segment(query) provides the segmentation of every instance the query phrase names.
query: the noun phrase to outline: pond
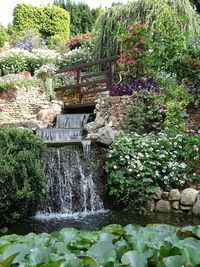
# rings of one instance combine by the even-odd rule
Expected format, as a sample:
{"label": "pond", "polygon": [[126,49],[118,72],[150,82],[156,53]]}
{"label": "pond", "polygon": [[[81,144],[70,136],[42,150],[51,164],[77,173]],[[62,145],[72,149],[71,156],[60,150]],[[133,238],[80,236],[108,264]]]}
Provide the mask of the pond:
{"label": "pond", "polygon": [[63,228],[72,227],[78,230],[83,231],[94,231],[102,229],[105,225],[112,224],[120,224],[124,226],[128,224],[137,224],[142,226],[146,226],[147,224],[162,223],[170,224],[175,226],[196,225],[200,225],[200,217],[196,217],[192,216],[176,214],[163,214],[141,215],[132,215],[123,213],[116,211],[103,210],[97,212],[77,213],[72,215],[66,214],[39,214],[33,217],[25,219],[8,227],[9,229],[7,234],[27,234],[31,232],[38,233],[46,232],[51,233],[59,230]]}

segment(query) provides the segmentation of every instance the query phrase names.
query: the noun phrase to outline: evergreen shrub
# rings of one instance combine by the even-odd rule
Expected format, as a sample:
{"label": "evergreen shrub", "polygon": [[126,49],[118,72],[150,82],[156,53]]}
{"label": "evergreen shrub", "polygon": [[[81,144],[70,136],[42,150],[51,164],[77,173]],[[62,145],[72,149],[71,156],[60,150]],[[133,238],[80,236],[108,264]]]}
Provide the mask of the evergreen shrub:
{"label": "evergreen shrub", "polygon": [[16,221],[16,220],[29,215],[33,215],[36,210],[41,207],[44,202],[46,195],[46,188],[45,184],[46,180],[43,170],[40,163],[40,159],[44,148],[41,140],[28,130],[13,128],[0,129],[0,224],[8,223]]}

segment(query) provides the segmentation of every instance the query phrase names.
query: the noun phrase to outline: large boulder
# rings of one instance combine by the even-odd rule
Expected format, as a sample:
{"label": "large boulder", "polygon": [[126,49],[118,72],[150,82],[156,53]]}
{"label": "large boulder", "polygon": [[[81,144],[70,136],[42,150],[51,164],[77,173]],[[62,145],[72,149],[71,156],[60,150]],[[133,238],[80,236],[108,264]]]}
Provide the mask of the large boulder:
{"label": "large boulder", "polygon": [[48,124],[52,124],[54,121],[57,115],[57,114],[54,110],[50,109],[42,109],[38,112],[37,117],[37,119],[43,122]]}
{"label": "large boulder", "polygon": [[189,188],[187,188],[183,190],[181,194],[181,204],[188,206],[193,205],[194,205],[195,201],[196,203],[197,196],[199,192],[200,191],[195,190],[197,189]]}
{"label": "large boulder", "polygon": [[175,201],[178,200],[176,201],[180,200],[180,193],[178,189],[172,189],[169,194],[169,200],[171,201]]}
{"label": "large boulder", "polygon": [[170,213],[171,211],[171,206],[169,201],[161,200],[159,200],[156,204],[156,212],[166,213]]}

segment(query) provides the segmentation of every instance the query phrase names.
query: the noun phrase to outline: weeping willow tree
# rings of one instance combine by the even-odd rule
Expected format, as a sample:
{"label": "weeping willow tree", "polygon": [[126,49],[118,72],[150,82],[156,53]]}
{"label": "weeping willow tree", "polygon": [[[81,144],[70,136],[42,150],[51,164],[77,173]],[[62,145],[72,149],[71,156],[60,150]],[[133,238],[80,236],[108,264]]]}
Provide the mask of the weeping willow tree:
{"label": "weeping willow tree", "polygon": [[[123,23],[125,27],[132,21],[143,23],[150,25],[154,33],[157,26],[160,22],[162,20],[163,25],[168,24],[169,18],[173,19],[174,25],[181,28],[181,30],[187,30],[193,36],[200,31],[200,16],[196,13],[191,5],[189,0],[140,0],[136,1],[132,1],[125,5],[114,6],[103,13],[99,16],[96,22],[94,29],[94,34],[96,34],[96,37],[94,41],[94,58],[97,59],[106,57],[116,55],[118,50],[118,46],[116,40],[116,38],[112,32],[117,32],[119,23]],[[180,19],[183,16],[185,20]]]}

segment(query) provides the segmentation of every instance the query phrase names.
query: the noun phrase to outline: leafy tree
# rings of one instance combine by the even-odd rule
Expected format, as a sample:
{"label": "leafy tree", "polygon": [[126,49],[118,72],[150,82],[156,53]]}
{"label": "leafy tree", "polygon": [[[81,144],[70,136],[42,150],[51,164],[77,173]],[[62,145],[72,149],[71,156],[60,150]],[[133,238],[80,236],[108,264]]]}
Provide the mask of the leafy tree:
{"label": "leafy tree", "polygon": [[101,11],[101,9],[100,8],[92,9],[86,4],[85,3],[81,3],[75,4],[77,3],[70,1],[72,0],[55,0],[53,5],[55,5],[62,8],[66,10],[70,13],[71,19],[71,25],[70,29],[71,31],[71,35],[74,36],[80,33],[84,33],[89,32],[91,31],[94,24]]}

